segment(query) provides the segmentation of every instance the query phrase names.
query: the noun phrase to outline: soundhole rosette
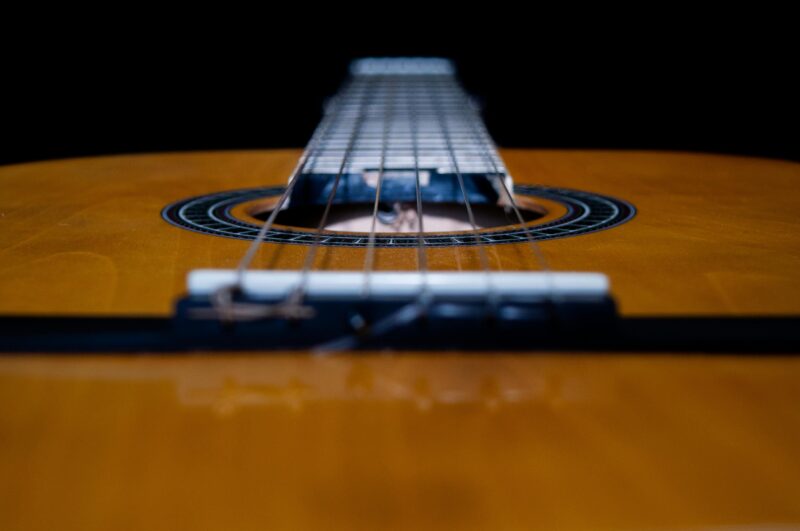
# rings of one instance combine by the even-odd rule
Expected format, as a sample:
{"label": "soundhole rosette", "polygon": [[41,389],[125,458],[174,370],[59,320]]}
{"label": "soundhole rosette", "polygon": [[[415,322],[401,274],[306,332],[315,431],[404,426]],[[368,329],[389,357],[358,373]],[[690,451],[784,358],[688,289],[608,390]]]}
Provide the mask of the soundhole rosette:
{"label": "soundhole rosette", "polygon": [[[514,192],[517,196],[554,202],[563,207],[561,216],[541,223],[534,221],[522,228],[518,225],[508,225],[480,229],[477,242],[473,231],[438,233],[425,232],[423,240],[426,247],[438,247],[491,244],[523,243],[530,237],[537,241],[563,238],[587,234],[616,227],[630,220],[636,213],[634,206],[621,199],[584,191],[535,185],[515,185]],[[248,202],[279,197],[285,187],[265,187],[226,191],[188,198],[169,205],[162,210],[163,219],[180,228],[211,235],[246,240],[255,240],[261,227],[256,219],[246,220],[234,214],[236,207]],[[265,235],[264,242],[305,245],[314,244],[317,239],[315,229],[275,224]],[[368,233],[324,231],[316,243],[327,246],[367,247],[369,239]],[[418,245],[417,234],[407,233],[380,233],[375,236],[374,244],[379,247],[414,247]]]}

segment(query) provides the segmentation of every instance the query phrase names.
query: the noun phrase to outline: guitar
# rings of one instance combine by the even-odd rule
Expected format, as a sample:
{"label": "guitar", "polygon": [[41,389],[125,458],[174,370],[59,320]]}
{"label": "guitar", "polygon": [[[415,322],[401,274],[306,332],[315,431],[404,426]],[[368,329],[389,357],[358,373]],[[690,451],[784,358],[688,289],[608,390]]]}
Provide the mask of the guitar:
{"label": "guitar", "polygon": [[451,62],[430,58],[356,60],[346,85],[330,100],[307,149],[131,155],[29,163],[0,168],[0,471],[0,529],[226,528],[703,529],[800,527],[800,359],[800,193],[800,164],[773,160],[689,153],[496,149],[473,102],[459,85]]}

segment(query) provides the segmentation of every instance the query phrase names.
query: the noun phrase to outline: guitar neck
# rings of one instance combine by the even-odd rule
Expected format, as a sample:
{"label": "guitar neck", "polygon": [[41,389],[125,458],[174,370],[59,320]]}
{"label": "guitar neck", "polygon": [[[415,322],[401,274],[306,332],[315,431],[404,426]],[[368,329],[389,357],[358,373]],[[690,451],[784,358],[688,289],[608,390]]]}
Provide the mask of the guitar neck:
{"label": "guitar neck", "polygon": [[441,173],[506,174],[505,168],[475,106],[456,79],[453,66],[449,61],[434,58],[396,59],[367,59],[354,62],[351,68],[351,79],[326,107],[325,114],[306,149],[307,162],[301,173],[312,174],[361,173],[371,170],[400,170],[419,169]]}

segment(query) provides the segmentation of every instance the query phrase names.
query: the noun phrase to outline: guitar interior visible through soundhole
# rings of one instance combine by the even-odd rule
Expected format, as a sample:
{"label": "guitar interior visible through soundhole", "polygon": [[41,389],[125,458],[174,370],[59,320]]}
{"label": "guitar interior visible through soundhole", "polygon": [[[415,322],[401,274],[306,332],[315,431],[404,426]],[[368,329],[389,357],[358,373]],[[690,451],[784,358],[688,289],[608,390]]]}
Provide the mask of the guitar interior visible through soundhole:
{"label": "guitar interior visible through soundhole", "polygon": [[[471,231],[472,227],[464,205],[457,203],[431,203],[425,205],[422,216],[424,233],[432,233]],[[381,202],[379,206],[375,222],[375,231],[379,233],[416,233],[419,229],[419,219],[414,202]],[[335,231],[369,233],[372,227],[374,205],[369,203],[358,203],[354,204],[333,204],[324,230]],[[511,208],[495,204],[474,204],[472,208],[476,224],[479,229],[489,229],[518,224],[515,214]],[[278,214],[275,222],[281,225],[308,228],[317,228],[326,205],[306,205],[290,206]],[[518,205],[524,220],[530,222],[540,219],[547,213],[544,208],[529,201]],[[252,208],[249,214],[262,221],[266,221],[275,205],[260,205]]]}

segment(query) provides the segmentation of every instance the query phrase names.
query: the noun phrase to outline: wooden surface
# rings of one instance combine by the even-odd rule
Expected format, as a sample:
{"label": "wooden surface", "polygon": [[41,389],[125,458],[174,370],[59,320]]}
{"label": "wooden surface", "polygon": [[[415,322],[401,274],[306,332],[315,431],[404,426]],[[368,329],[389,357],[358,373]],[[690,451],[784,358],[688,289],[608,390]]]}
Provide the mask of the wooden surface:
{"label": "wooden surface", "polygon": [[0,524],[1,530],[97,530],[430,529],[669,529],[795,529],[800,527],[800,358],[555,355],[372,355],[317,357],[299,355],[249,356],[216,353],[190,357],[65,357],[0,359]]}
{"label": "wooden surface", "polygon": [[[616,196],[631,202],[639,209],[635,220],[609,231],[539,243],[554,269],[604,272],[610,276],[613,292],[624,314],[800,314],[800,193],[800,165],[768,160],[685,154],[506,150],[502,153],[516,182],[569,187]],[[0,314],[60,314],[169,315],[173,301],[184,289],[186,272],[194,268],[236,266],[248,242],[193,233],[167,224],[159,216],[164,205],[190,196],[267,184],[284,183],[298,157],[298,151],[261,151],[111,157],[4,167],[0,172]],[[493,268],[522,269],[539,266],[526,244],[496,246],[489,253]],[[480,268],[475,247],[428,250],[432,269]],[[365,250],[327,247],[318,254],[316,268],[362,269]],[[265,245],[255,265],[298,268],[308,247]],[[415,249],[380,249],[376,256],[377,269],[416,269]]]}
{"label": "wooden surface", "polygon": [[[247,356],[221,352],[179,356],[126,355],[0,356],[0,526],[1,530],[390,529],[800,529],[800,358],[763,356],[397,353],[322,356],[258,353]],[[571,187],[616,196],[632,202],[640,211],[634,220],[616,229],[540,244],[555,269],[604,271],[611,277],[614,293],[625,315],[796,314],[800,313],[799,165],[776,161],[681,154],[510,150],[502,153],[517,182]],[[167,225],[158,214],[165,204],[191,195],[282,182],[293,166],[296,150],[113,157],[0,168],[0,314],[167,315],[191,267],[234,267],[247,243],[197,234]],[[479,267],[474,248],[431,250],[431,263],[437,269]],[[494,268],[519,269],[534,265],[525,246],[505,245],[490,250]],[[296,267],[306,248],[265,246],[259,266]],[[320,252],[319,268],[359,268],[364,251],[336,249]],[[379,251],[378,268],[415,268],[414,250]]]}

